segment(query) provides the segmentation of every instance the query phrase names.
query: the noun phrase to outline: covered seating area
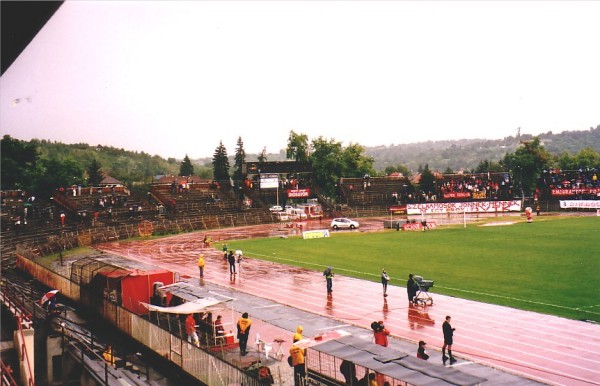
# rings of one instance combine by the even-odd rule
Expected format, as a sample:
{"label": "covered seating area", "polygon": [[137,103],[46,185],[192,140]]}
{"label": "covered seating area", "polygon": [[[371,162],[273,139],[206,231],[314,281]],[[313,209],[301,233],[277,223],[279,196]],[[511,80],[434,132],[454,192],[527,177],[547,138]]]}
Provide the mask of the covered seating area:
{"label": "covered seating area", "polygon": [[185,282],[178,282],[169,285],[157,286],[151,304],[143,303],[150,313],[149,317],[150,321],[167,328],[172,332],[176,332],[182,337],[186,335],[184,327],[185,319],[188,315],[193,315],[197,334],[199,338],[199,344],[203,347],[220,349],[236,347],[235,336],[232,332],[234,328],[234,311],[229,305],[233,298],[197,287]]}

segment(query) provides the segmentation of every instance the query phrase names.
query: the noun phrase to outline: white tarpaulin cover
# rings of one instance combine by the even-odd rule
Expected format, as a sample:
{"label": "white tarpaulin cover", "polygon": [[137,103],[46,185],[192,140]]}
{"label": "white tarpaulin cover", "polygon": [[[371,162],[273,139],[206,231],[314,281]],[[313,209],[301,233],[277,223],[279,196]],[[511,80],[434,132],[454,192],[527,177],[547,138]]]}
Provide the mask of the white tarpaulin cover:
{"label": "white tarpaulin cover", "polygon": [[197,299],[193,301],[171,307],[164,307],[153,305],[146,303],[141,303],[151,311],[155,311],[164,313],[183,314],[197,313],[206,311],[211,307],[223,303],[222,301],[217,300],[213,298],[205,298],[201,299]]}

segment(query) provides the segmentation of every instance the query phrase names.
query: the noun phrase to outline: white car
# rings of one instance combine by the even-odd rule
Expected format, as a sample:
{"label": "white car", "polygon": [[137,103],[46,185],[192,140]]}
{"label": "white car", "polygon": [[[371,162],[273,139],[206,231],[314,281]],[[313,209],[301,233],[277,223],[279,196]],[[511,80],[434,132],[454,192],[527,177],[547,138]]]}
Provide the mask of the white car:
{"label": "white car", "polygon": [[283,211],[283,208],[281,206],[277,205],[273,206],[272,206],[268,209],[272,212],[279,212]]}
{"label": "white car", "polygon": [[352,229],[359,228],[359,223],[356,221],[346,218],[334,218],[331,223],[331,227],[335,230],[340,229]]}

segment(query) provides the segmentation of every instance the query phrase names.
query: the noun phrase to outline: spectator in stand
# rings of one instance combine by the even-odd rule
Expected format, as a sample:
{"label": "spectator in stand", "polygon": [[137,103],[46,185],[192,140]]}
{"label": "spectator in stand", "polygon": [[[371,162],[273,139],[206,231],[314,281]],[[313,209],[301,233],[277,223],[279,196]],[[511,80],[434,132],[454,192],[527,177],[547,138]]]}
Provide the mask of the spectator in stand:
{"label": "spectator in stand", "polygon": [[199,341],[198,336],[196,330],[196,324],[194,319],[193,314],[188,314],[188,315],[185,320],[185,325],[187,337],[188,342],[193,344],[197,346],[199,346]]}
{"label": "spectator in stand", "polygon": [[221,337],[226,334],[225,333],[225,332],[222,321],[222,316],[220,315],[218,315],[214,323],[214,330],[215,334],[217,337]]}
{"label": "spectator in stand", "polygon": [[115,357],[114,355],[112,346],[110,344],[108,345],[107,345],[102,355],[105,361],[114,366],[115,364]]}
{"label": "spectator in stand", "polygon": [[347,385],[358,385],[359,381],[356,375],[356,367],[354,363],[346,360],[343,360],[340,366],[340,372],[344,377],[346,386]]}

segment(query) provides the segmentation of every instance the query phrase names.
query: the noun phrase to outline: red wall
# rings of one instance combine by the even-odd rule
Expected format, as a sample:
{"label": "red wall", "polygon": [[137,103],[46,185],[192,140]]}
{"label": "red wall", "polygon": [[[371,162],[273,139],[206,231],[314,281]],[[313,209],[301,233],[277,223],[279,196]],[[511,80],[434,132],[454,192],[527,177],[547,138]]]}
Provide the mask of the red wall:
{"label": "red wall", "polygon": [[165,285],[172,284],[174,281],[174,276],[172,272],[168,271],[160,271],[139,275],[132,275],[128,276],[122,280],[121,287],[122,303],[124,308],[139,315],[148,313],[148,309],[139,303],[141,302],[150,303],[150,297],[152,296],[153,284],[155,282],[161,282]]}

